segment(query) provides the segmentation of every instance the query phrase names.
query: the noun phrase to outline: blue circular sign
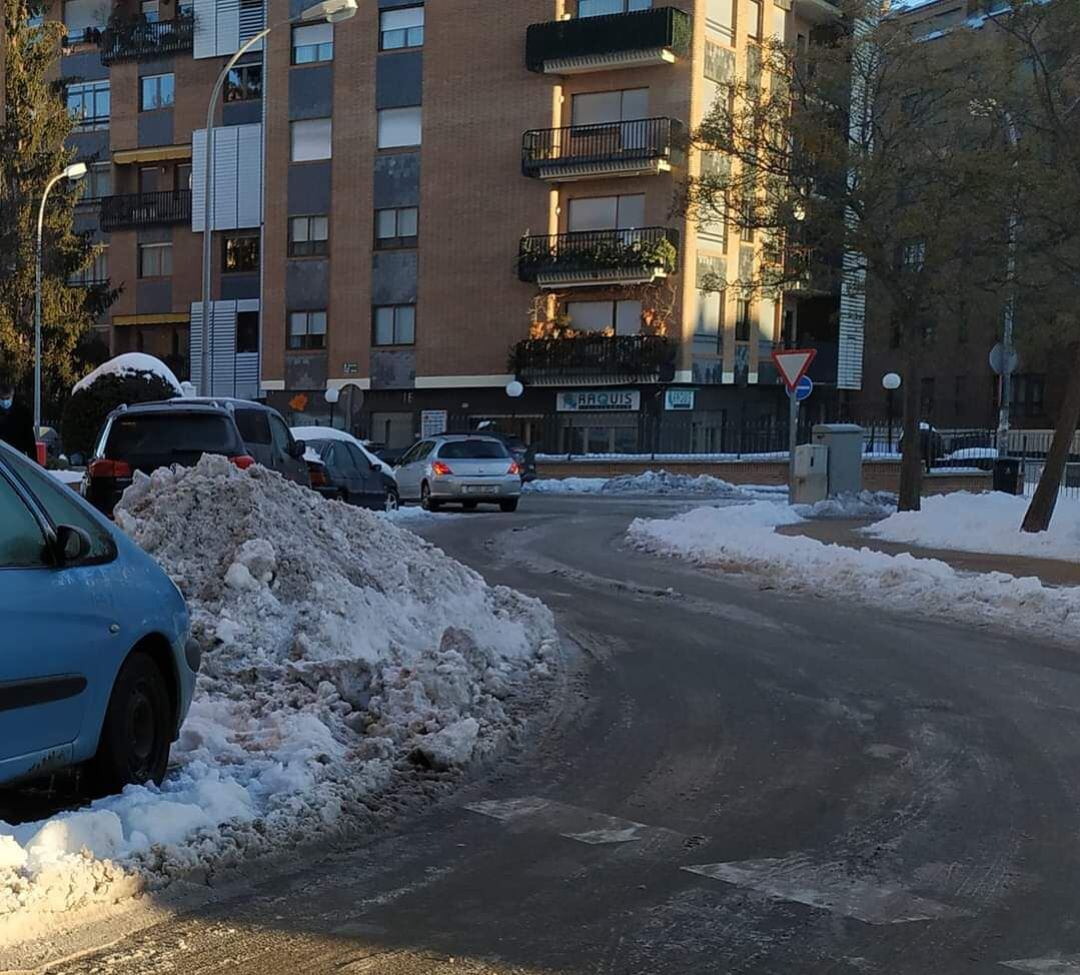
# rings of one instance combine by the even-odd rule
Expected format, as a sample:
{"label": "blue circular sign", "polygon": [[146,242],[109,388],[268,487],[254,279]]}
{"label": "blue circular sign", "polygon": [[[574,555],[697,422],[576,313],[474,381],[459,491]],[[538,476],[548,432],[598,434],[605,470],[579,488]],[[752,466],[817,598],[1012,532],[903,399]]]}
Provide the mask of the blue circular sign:
{"label": "blue circular sign", "polygon": [[796,386],[795,391],[796,400],[799,402],[806,400],[812,393],[814,386],[813,382],[809,376],[803,375]]}

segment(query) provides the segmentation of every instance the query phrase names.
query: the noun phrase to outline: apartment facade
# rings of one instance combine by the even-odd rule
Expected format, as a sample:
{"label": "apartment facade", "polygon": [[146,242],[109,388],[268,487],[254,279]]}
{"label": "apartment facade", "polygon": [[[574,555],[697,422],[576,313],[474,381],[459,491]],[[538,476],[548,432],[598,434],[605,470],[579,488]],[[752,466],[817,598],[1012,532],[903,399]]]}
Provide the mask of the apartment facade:
{"label": "apartment facade", "polygon": [[[403,445],[425,430],[490,420],[555,449],[607,452],[640,449],[644,419],[680,414],[684,449],[720,449],[723,423],[731,415],[781,416],[785,407],[769,352],[800,333],[820,345],[817,379],[835,385],[838,353],[834,298],[707,292],[698,287],[710,273],[736,283],[770,255],[766,243],[738,225],[737,215],[703,226],[672,212],[677,187],[686,174],[728,162],[688,151],[683,140],[735,76],[766,84],[756,46],[769,34],[794,44],[837,14],[828,0],[676,0],[662,7],[645,0],[439,0],[362,0],[355,18],[335,25],[301,21],[301,0],[197,0],[189,7],[162,0],[105,5],[99,0],[67,0],[53,9],[70,33],[62,68],[80,128],[72,139],[93,168],[82,217],[108,241],[108,260],[96,271],[124,289],[106,323],[113,352],[150,351],[215,395],[261,396],[300,420],[336,420],[377,441]],[[267,24],[273,29],[230,71],[214,121],[209,376],[203,377],[202,242],[205,222],[206,105],[224,61]]]}

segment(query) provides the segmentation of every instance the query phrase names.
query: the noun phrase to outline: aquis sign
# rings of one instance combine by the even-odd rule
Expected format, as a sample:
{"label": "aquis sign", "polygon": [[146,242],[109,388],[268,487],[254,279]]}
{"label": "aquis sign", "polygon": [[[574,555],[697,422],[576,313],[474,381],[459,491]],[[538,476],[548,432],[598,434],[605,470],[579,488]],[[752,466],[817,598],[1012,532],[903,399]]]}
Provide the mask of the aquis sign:
{"label": "aquis sign", "polygon": [[640,392],[636,390],[572,390],[560,392],[557,398],[557,411],[562,412],[619,412],[638,411],[640,407]]}

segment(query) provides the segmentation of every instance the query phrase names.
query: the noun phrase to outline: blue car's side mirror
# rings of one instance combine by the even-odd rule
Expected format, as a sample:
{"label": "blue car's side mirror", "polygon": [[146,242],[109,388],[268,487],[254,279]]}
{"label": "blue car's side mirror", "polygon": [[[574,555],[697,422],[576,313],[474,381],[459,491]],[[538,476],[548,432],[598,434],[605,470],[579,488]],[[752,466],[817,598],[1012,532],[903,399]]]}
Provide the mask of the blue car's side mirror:
{"label": "blue car's side mirror", "polygon": [[69,525],[58,525],[56,531],[56,548],[62,565],[71,565],[80,562],[90,553],[92,546],[91,540],[87,532],[78,527]]}

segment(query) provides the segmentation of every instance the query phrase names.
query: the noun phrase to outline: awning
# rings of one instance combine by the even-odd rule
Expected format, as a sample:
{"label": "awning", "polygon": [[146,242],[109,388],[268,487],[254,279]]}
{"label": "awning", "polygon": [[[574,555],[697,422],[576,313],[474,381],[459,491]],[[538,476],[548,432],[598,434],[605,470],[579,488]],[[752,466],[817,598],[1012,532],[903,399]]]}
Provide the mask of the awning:
{"label": "awning", "polygon": [[190,324],[190,313],[160,313],[125,315],[113,315],[112,320],[112,325],[117,327],[128,326],[140,326]]}
{"label": "awning", "polygon": [[190,144],[176,145],[132,148],[113,152],[113,160],[116,165],[124,165],[138,163],[189,159],[193,156],[191,143]]}

